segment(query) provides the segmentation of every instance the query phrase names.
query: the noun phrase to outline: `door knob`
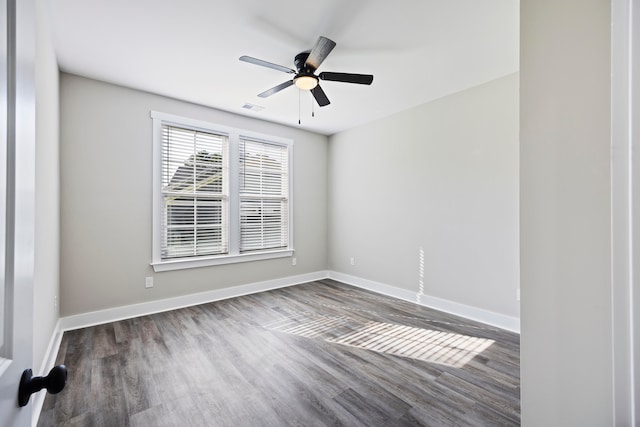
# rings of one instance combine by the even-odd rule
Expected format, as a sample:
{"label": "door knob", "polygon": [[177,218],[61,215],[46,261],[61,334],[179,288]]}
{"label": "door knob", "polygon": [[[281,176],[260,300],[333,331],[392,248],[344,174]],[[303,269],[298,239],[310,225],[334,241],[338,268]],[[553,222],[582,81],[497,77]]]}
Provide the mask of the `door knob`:
{"label": "door knob", "polygon": [[23,372],[19,386],[18,397],[18,402],[20,407],[26,406],[30,398],[30,395],[43,389],[44,387],[50,394],[56,394],[63,390],[66,384],[67,376],[67,368],[63,365],[57,365],[50,370],[49,374],[45,377],[33,377],[32,371],[31,369],[27,369]]}

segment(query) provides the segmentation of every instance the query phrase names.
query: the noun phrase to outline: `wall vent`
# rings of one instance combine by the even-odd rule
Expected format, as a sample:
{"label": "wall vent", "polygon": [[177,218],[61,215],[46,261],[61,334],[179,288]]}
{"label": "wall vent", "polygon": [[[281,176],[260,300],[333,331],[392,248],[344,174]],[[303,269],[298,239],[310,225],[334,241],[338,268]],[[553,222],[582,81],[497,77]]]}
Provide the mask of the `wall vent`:
{"label": "wall vent", "polygon": [[245,103],[242,108],[254,111],[260,111],[264,109],[264,107],[248,103]]}

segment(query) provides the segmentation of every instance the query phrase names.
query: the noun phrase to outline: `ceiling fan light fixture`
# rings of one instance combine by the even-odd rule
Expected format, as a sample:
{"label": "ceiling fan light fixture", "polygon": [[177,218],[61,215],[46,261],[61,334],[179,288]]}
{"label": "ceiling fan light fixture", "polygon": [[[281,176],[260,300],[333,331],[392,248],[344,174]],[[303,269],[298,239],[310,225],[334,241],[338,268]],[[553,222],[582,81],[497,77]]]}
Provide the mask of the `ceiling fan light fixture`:
{"label": "ceiling fan light fixture", "polygon": [[303,76],[299,76],[294,79],[294,84],[299,88],[305,90],[311,90],[315,88],[318,84],[318,80],[316,77],[308,75],[301,75]]}

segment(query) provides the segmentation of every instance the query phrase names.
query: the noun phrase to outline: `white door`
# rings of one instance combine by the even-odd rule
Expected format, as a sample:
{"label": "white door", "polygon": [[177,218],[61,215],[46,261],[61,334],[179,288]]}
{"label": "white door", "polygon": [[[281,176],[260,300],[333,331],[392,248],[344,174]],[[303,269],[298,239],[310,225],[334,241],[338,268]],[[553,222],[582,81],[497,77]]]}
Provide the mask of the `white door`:
{"label": "white door", "polygon": [[0,426],[15,427],[26,427],[32,424],[32,397],[29,404],[21,408],[18,405],[18,389],[22,372],[32,364],[34,250],[35,152],[35,0],[0,0],[0,263]]}

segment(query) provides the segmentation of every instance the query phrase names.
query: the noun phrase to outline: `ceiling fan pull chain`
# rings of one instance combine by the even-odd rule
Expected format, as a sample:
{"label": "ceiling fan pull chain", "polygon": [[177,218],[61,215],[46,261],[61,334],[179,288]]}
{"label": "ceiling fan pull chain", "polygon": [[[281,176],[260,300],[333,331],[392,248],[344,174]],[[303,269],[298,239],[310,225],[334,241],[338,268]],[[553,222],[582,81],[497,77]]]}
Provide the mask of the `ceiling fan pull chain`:
{"label": "ceiling fan pull chain", "polygon": [[316,117],[315,116],[314,101],[312,97],[311,99],[312,113],[312,117]]}
{"label": "ceiling fan pull chain", "polygon": [[298,122],[300,126],[301,124],[301,91],[300,89],[298,90],[299,94],[299,118]]}

